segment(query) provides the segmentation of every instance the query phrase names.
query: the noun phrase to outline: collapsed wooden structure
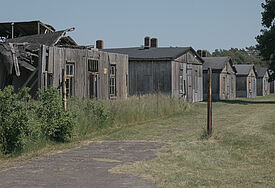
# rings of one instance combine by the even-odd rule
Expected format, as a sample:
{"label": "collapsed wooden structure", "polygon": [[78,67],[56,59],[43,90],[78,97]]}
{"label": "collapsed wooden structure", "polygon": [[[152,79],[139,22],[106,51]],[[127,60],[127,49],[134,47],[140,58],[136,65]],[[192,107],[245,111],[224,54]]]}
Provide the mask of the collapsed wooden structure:
{"label": "collapsed wooden structure", "polygon": [[212,94],[213,100],[219,100],[232,99],[236,97],[236,70],[230,57],[203,57],[204,62],[203,67],[203,99],[207,101],[208,81],[208,69],[212,67]]}
{"label": "collapsed wooden structure", "polygon": [[[73,29],[58,31],[53,30],[42,34],[28,35],[12,38],[7,37],[0,44],[0,89],[12,84],[17,92],[24,87],[29,87],[31,95],[35,95],[39,89],[43,89],[52,86],[62,89],[63,86],[66,86],[66,94],[70,96],[75,96],[79,98],[84,98],[88,97],[93,98],[104,99],[127,98],[128,58],[126,55],[103,52],[90,47],[78,46],[71,37],[65,36],[67,32]],[[6,35],[2,30],[2,36]],[[17,33],[16,37],[22,35]]]}

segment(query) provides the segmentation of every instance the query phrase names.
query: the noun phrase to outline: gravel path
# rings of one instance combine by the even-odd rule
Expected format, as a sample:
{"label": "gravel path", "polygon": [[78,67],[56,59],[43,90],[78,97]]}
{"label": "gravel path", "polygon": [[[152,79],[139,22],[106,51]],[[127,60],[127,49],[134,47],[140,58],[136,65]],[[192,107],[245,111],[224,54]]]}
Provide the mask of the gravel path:
{"label": "gravel path", "polygon": [[37,159],[28,162],[22,165],[18,165],[12,168],[3,170],[0,171],[0,187],[71,187],[81,187],[104,188],[153,188],[157,187],[154,183],[144,179],[130,175],[109,173],[108,170],[120,164],[127,163],[133,163],[137,161],[149,160],[157,156],[155,150],[163,146],[159,143],[153,142],[93,142],[85,146],[60,153],[48,155],[45,155]]}

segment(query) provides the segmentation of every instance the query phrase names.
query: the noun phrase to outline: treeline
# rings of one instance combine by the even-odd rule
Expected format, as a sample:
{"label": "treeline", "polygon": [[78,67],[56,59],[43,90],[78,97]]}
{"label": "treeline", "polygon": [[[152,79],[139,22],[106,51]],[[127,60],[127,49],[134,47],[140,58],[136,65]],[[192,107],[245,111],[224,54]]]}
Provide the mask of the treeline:
{"label": "treeline", "polygon": [[77,141],[102,130],[115,128],[128,125],[134,123],[183,112],[189,106],[181,100],[165,95],[148,95],[137,97],[130,97],[125,100],[112,100],[108,101],[90,100],[85,99],[81,100],[72,98],[68,99],[67,110],[63,111],[63,101],[58,89],[51,88],[39,93],[39,100],[33,100],[28,93],[28,88],[24,89],[18,93],[14,93],[14,87],[10,86],[1,91],[0,89],[0,149],[3,154],[19,154],[23,152],[27,153],[33,151],[38,150],[46,146],[53,143]]}
{"label": "treeline", "polygon": [[264,67],[269,68],[269,63],[268,61],[264,61],[260,55],[259,56],[259,51],[253,46],[249,46],[251,47],[247,47],[244,49],[232,48],[228,50],[222,49],[216,49],[213,53],[207,52],[207,56],[211,56],[215,57],[220,56],[230,56],[235,64],[253,64],[257,67]]}

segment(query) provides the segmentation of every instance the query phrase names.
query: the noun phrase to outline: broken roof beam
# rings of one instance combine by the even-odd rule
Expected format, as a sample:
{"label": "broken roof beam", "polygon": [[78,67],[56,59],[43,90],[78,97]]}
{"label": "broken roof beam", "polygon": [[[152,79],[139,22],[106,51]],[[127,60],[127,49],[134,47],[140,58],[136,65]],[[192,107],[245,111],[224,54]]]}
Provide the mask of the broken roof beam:
{"label": "broken roof beam", "polygon": [[61,38],[65,37],[66,33],[69,32],[73,31],[76,29],[73,27],[68,29],[67,29],[63,31],[63,32],[58,38],[53,45],[53,46],[57,44],[60,40]]}
{"label": "broken roof beam", "polygon": [[41,30],[44,34],[44,32],[55,32],[55,28],[47,24],[45,24],[40,21],[31,21],[29,22],[8,22],[0,23],[0,36],[5,37],[12,38],[11,33],[12,33],[11,29],[12,30],[11,26],[14,27],[13,30],[13,37],[23,36],[30,35],[41,34]]}

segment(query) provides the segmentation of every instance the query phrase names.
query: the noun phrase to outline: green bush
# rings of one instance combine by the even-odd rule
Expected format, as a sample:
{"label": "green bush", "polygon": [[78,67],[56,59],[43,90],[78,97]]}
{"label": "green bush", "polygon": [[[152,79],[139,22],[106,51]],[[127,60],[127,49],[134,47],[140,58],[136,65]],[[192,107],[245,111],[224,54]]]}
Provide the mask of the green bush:
{"label": "green bush", "polygon": [[54,88],[50,88],[46,90],[40,95],[41,104],[38,110],[38,117],[40,118],[41,122],[41,130],[44,135],[49,139],[53,141],[62,142],[66,141],[66,140],[72,136],[74,125],[75,127],[75,118],[72,113],[68,110],[64,113],[62,99],[60,94],[58,90]]}
{"label": "green bush", "polygon": [[2,150],[5,154],[17,152],[21,152],[23,148],[23,140],[25,135],[29,134],[28,124],[29,120],[27,105],[26,104],[30,97],[28,94],[28,89],[23,89],[19,94],[15,94],[13,86],[8,86],[2,92],[0,89],[0,141]]}
{"label": "green bush", "polygon": [[112,121],[111,114],[104,105],[103,103],[97,101],[89,100],[87,102],[87,107],[86,105],[85,111],[87,115],[91,120],[93,122],[97,125],[98,128],[101,128],[109,122]]}

